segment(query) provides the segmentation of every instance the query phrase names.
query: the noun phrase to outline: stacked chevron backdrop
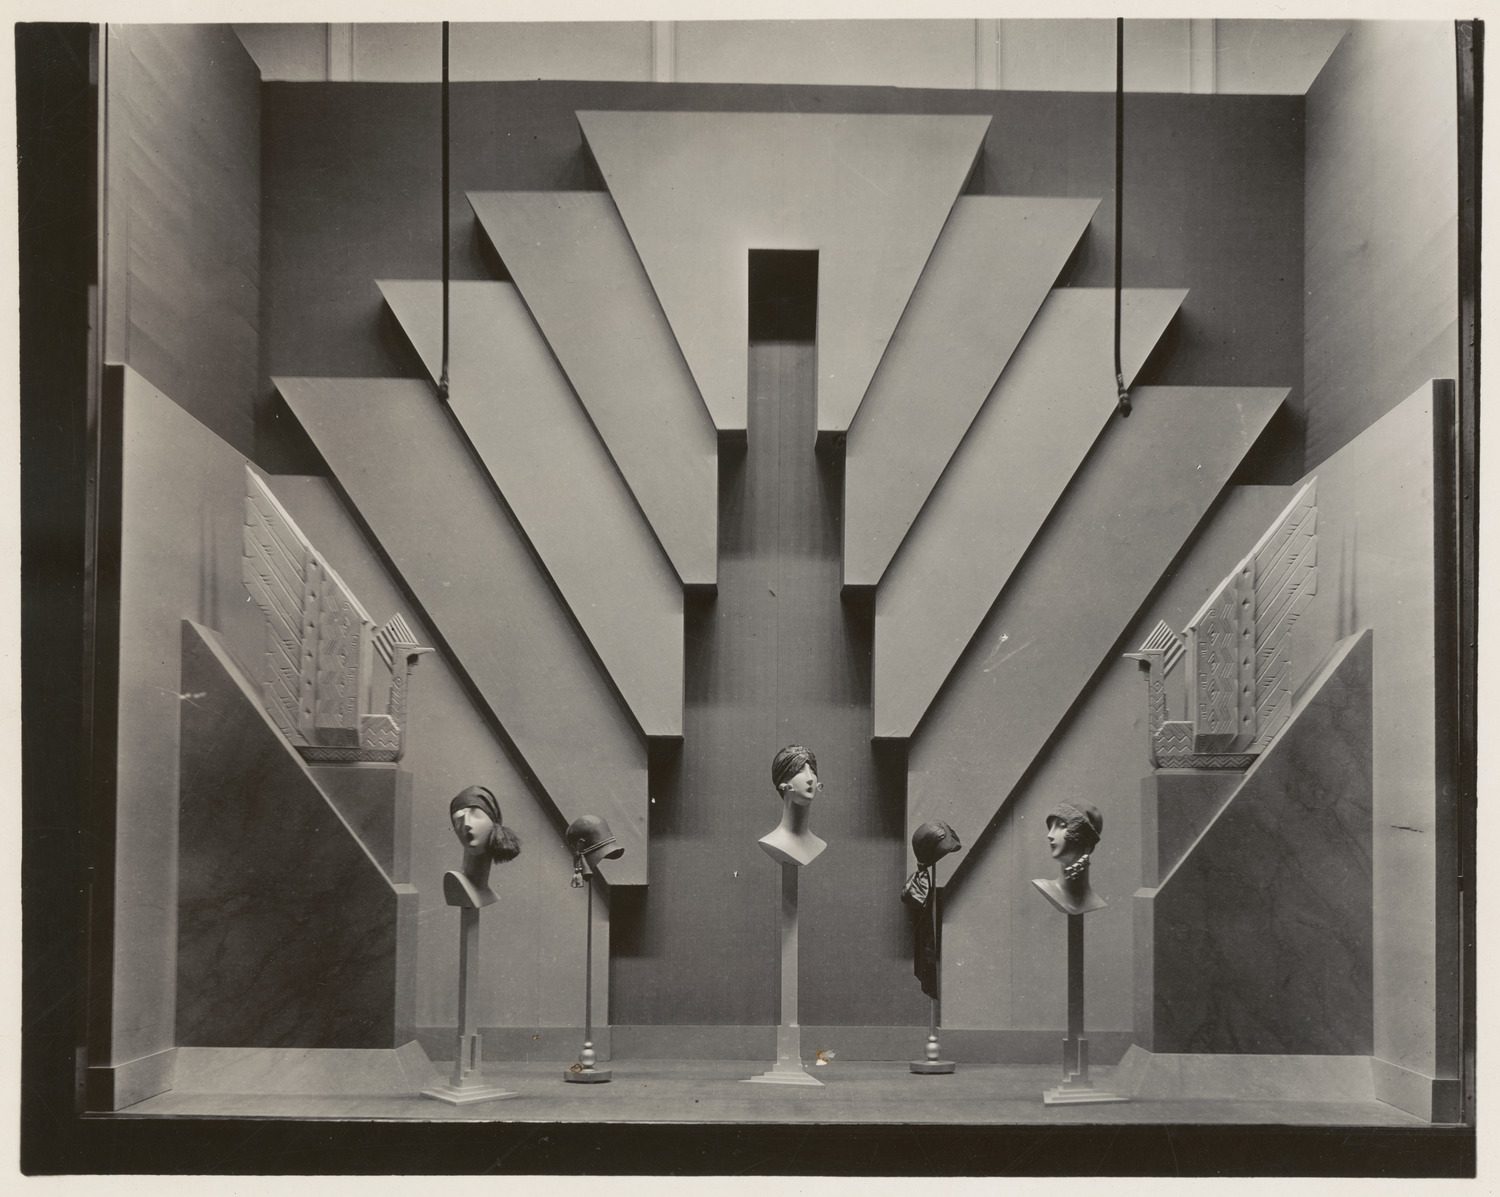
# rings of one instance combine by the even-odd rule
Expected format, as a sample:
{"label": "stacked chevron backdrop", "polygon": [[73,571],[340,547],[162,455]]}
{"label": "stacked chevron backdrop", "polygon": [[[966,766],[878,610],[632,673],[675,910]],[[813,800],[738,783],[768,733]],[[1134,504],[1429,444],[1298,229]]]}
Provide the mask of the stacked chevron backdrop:
{"label": "stacked chevron backdrop", "polygon": [[[714,601],[722,456],[740,455],[747,429],[749,251],[817,250],[816,452],[842,454],[842,585],[848,611],[873,613],[870,738],[886,769],[905,770],[905,814],[892,839],[936,818],[961,828],[964,844],[940,879],[957,893],[996,837],[1022,833],[1005,819],[1012,795],[1057,739],[1209,513],[1224,502],[1232,476],[1289,393],[1284,387],[1137,387],[1130,420],[1115,418],[1110,290],[1063,285],[1099,200],[966,194],[990,117],[579,111],[576,119],[608,192],[469,192],[468,202],[508,278],[453,283],[449,404],[421,379],[277,377],[275,384],[447,656],[485,706],[515,761],[564,822],[585,813],[604,814],[627,852],[601,868],[616,895],[653,882],[651,808],[658,758],[684,736],[685,639],[693,603]],[[441,283],[435,279],[377,279],[385,304],[432,379],[441,369]],[[1184,290],[1128,288],[1122,299],[1125,379],[1137,377],[1184,301]],[[771,826],[774,805],[759,777],[744,782]],[[1122,779],[1143,773],[1142,760],[1121,762]]]}

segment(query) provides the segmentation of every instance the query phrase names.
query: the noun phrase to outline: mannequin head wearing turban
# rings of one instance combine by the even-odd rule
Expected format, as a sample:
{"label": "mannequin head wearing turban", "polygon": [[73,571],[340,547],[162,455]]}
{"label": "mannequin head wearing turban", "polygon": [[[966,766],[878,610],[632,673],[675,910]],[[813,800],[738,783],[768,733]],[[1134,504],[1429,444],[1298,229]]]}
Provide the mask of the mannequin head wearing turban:
{"label": "mannequin head wearing turban", "polygon": [[789,798],[804,805],[810,803],[813,797],[822,787],[818,777],[818,769],[816,757],[810,749],[800,745],[788,745],[774,756],[771,773],[779,797]]}
{"label": "mannequin head wearing turban", "polygon": [[455,833],[463,845],[466,856],[480,856],[493,861],[509,861],[519,855],[521,848],[519,839],[509,827],[504,826],[498,802],[488,787],[473,785],[464,789],[450,801],[450,819]]}

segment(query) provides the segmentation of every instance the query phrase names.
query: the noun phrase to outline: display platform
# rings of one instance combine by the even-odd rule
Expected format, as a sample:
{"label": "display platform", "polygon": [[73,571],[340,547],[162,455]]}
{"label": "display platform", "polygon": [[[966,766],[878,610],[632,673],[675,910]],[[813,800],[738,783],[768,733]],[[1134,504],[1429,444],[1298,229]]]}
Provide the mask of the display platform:
{"label": "display platform", "polygon": [[[1382,1102],[1272,1099],[1212,1100],[1145,1096],[1107,1106],[1043,1106],[1042,1091],[1058,1082],[1055,1065],[960,1065],[954,1074],[934,1077],[911,1074],[905,1062],[836,1063],[815,1068],[821,1088],[743,1085],[742,1078],[765,1067],[764,1060],[674,1061],[615,1059],[611,1085],[564,1085],[555,1062],[497,1063],[485,1067],[485,1080],[519,1094],[510,1100],[453,1107],[411,1095],[374,1091],[355,1082],[341,1091],[241,1094],[191,1090],[191,1081],[111,1115],[117,1118],[256,1118],[491,1122],[900,1124],[967,1125],[1176,1124],[1390,1127],[1427,1126],[1423,1121]],[[1096,1083],[1109,1088],[1119,1068],[1094,1068]]]}

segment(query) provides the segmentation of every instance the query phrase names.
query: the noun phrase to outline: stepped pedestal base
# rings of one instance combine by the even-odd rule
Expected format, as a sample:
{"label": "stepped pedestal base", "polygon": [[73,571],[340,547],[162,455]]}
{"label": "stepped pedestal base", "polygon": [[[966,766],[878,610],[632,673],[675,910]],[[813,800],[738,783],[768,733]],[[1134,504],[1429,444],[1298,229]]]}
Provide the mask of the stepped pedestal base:
{"label": "stepped pedestal base", "polygon": [[1130,1101],[1129,1097],[1116,1094],[1094,1088],[1089,1085],[1071,1086],[1065,1083],[1052,1089],[1044,1091],[1043,1100],[1045,1105],[1062,1104],[1082,1104]]}
{"label": "stepped pedestal base", "polygon": [[505,1090],[497,1086],[479,1085],[456,1086],[446,1082],[423,1090],[421,1095],[454,1104],[469,1104],[507,1099],[519,1096],[517,1092]]}
{"label": "stepped pedestal base", "polygon": [[822,1087],[824,1083],[812,1075],[802,1066],[800,1046],[800,1025],[780,1025],[777,1031],[777,1060],[772,1070],[746,1079],[746,1083],[758,1083]]}

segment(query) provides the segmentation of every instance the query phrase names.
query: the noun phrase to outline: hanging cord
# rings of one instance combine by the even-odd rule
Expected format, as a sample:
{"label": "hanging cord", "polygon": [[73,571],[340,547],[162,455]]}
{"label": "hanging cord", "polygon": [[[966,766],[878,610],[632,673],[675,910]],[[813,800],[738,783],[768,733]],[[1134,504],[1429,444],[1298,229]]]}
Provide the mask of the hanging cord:
{"label": "hanging cord", "polygon": [[1123,150],[1124,140],[1123,75],[1123,18],[1117,18],[1116,38],[1115,138],[1114,237],[1114,326],[1113,345],[1118,415],[1127,419],[1131,413],[1131,400],[1123,376],[1121,349],[1122,277]]}
{"label": "hanging cord", "polygon": [[441,83],[441,122],[442,128],[441,151],[442,199],[442,341],[441,370],[438,386],[438,398],[445,403],[449,400],[450,291],[450,222],[449,201],[450,179],[449,112],[449,22],[442,21]]}

